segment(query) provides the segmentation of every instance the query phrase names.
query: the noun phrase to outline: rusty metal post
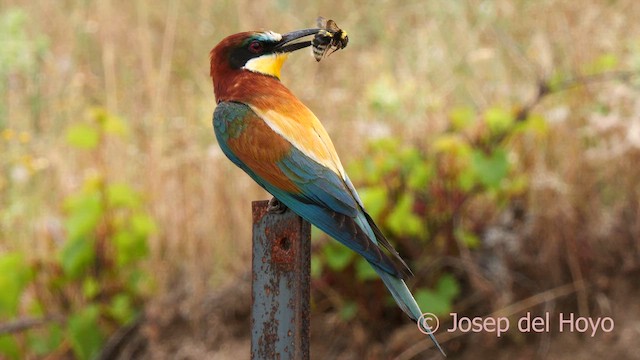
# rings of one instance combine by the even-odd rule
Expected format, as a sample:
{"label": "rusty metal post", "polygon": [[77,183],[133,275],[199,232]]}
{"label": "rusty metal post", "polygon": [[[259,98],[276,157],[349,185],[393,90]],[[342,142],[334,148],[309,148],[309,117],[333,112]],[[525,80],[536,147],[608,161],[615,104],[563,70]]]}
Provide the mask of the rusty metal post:
{"label": "rusty metal post", "polygon": [[310,268],[310,224],[289,210],[282,214],[267,214],[268,201],[252,201],[253,227],[252,272],[251,360],[290,359],[309,359],[309,326]]}

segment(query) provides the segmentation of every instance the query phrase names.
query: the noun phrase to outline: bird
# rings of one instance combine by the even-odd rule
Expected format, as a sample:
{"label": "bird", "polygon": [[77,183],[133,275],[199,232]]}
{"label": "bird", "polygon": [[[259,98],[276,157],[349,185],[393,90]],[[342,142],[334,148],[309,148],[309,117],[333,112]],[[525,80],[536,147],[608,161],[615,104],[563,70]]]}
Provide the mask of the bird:
{"label": "bird", "polygon": [[442,354],[446,355],[423,318],[422,312],[404,281],[413,275],[407,264],[393,247],[367,212],[353,184],[347,175],[329,135],[314,113],[297,98],[280,80],[283,65],[290,54],[311,45],[311,41],[302,41],[305,37],[317,34],[322,29],[304,29],[282,34],[271,31],[251,31],[238,33],[224,38],[210,51],[210,71],[216,103],[212,121],[215,135],[222,152],[257,183],[274,197],[270,202],[270,209],[277,212],[289,209],[347,247],[365,258],[382,280],[398,305],[431,339]]}

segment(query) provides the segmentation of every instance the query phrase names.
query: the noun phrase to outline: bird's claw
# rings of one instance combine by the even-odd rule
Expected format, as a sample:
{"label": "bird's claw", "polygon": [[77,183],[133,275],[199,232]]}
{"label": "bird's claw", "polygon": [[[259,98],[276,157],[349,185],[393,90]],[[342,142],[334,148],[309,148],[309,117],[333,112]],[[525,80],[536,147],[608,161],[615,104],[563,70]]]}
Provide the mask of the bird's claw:
{"label": "bird's claw", "polygon": [[271,200],[270,198],[267,209],[268,214],[269,213],[276,214],[280,214],[284,213],[288,209],[286,205],[285,205],[276,198],[274,196]]}

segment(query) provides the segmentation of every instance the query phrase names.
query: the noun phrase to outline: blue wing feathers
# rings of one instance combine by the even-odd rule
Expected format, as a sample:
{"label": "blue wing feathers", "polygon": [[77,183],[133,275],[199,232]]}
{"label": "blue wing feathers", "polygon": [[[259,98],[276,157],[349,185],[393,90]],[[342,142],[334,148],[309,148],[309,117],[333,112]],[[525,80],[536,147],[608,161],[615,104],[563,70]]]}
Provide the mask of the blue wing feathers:
{"label": "blue wing feathers", "polygon": [[341,181],[337,174],[313,161],[296,148],[292,148],[290,154],[278,163],[279,168],[297,185],[306,196],[314,200],[318,203],[326,206],[332,210],[353,217],[357,216],[358,211],[358,205],[354,198],[347,192],[345,191]]}
{"label": "blue wing feathers", "polygon": [[[294,194],[280,189],[265,181],[240,160],[227,145],[227,140],[238,136],[243,122],[234,120],[241,119],[250,114],[256,116],[250,108],[244,104],[229,102],[221,102],[215,109],[213,121],[216,136],[222,150],[231,161],[243,170],[256,182],[292,210],[349,248],[361,255],[384,271],[404,279],[410,272],[402,260],[393,260],[378,246],[379,238],[377,228],[373,228],[350,181],[341,179],[337,174],[308,157],[295,147],[291,147],[290,153],[281,159],[277,164],[283,173],[300,189],[300,193]],[[383,237],[382,245],[386,248],[388,243]],[[399,258],[394,250],[391,254]]]}
{"label": "blue wing feathers", "polygon": [[[228,146],[227,141],[240,135],[246,125],[244,121],[240,121],[248,115],[257,116],[246,104],[221,101],[216,108],[213,119],[214,130],[221,149],[232,162],[246,172],[253,180],[300,216],[366,259],[378,274],[402,310],[415,321],[420,320],[421,312],[403,279],[411,275],[410,270],[367,213],[353,185],[348,177],[342,178],[337,174],[316,162],[292,146],[290,152],[276,164],[285,175],[301,191],[295,194],[283,190],[265,181],[240,160]],[[440,346],[433,335],[428,335],[444,355]],[[392,255],[391,259],[380,247],[386,250]]]}

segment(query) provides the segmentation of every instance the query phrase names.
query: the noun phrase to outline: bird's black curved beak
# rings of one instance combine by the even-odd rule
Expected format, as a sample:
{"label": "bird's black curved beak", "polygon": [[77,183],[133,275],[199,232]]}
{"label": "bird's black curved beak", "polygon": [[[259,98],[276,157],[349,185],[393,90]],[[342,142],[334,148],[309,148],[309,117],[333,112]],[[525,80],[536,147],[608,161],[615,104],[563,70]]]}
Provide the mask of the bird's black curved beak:
{"label": "bird's black curved beak", "polygon": [[277,52],[286,53],[291,52],[305,48],[311,45],[311,40],[295,42],[294,41],[308,36],[317,34],[321,30],[317,28],[307,29],[299,30],[287,33],[282,35],[281,41],[276,45],[275,50]]}

